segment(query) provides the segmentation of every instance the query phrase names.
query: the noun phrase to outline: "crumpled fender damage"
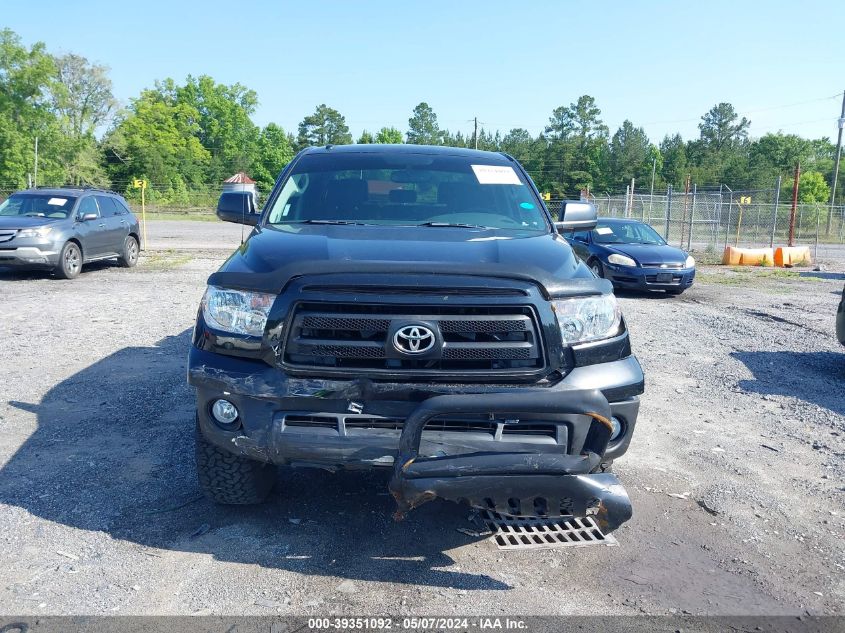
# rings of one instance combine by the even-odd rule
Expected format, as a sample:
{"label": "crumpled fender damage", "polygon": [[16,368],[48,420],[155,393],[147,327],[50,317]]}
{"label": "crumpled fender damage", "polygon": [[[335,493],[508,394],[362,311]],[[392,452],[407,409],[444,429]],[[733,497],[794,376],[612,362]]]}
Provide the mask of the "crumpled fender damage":
{"label": "crumpled fender damage", "polygon": [[[474,507],[487,508],[500,513],[547,516],[593,516],[602,531],[611,532],[632,516],[631,502],[615,475],[604,473],[590,474],[600,463],[611,433],[609,404],[599,390],[567,389],[554,392],[527,389],[518,394],[450,395],[432,397],[420,404],[405,421],[399,443],[399,450],[389,488],[398,505],[394,517],[399,521],[412,509],[436,497],[467,503]],[[481,413],[501,416],[527,414],[564,414],[589,416],[593,420],[581,455],[539,454],[530,452],[494,453],[478,453],[429,458],[419,458],[419,449],[423,428],[428,420],[439,415]]]}

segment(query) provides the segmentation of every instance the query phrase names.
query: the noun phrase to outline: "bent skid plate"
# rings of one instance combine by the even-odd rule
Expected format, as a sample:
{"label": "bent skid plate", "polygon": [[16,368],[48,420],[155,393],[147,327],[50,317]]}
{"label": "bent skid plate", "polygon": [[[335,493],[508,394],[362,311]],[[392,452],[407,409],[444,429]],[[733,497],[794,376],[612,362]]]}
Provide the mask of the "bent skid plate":
{"label": "bent skid plate", "polygon": [[[615,476],[608,474],[589,474],[599,463],[609,436],[610,405],[599,391],[571,389],[552,393],[529,389],[519,394],[450,395],[433,397],[420,404],[405,421],[399,443],[399,450],[389,488],[397,503],[396,519],[400,520],[412,509],[436,497],[457,501],[507,514],[546,516],[592,516],[603,531],[610,532],[630,518],[632,512],[630,500]],[[440,414],[483,413],[494,415],[547,414],[585,415],[594,419],[601,435],[601,450],[580,455],[519,453],[481,453],[422,459],[418,459],[422,430],[428,420]]]}
{"label": "bent skid plate", "polygon": [[487,509],[504,515],[559,517],[592,517],[602,531],[608,534],[632,517],[631,501],[615,475],[607,473],[572,475],[497,475],[404,479],[401,490],[391,489],[399,504],[406,503],[408,510],[436,497],[454,501],[466,501],[473,507]]}

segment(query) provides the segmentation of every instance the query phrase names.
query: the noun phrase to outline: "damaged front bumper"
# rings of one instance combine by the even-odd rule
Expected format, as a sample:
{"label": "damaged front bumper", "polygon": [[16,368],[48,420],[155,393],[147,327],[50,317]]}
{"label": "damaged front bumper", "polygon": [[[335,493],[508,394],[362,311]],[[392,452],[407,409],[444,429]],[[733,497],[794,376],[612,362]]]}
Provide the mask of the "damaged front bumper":
{"label": "damaged front bumper", "polygon": [[[571,389],[553,392],[529,390],[519,394],[457,395],[433,397],[421,404],[406,420],[400,437],[398,454],[389,487],[397,503],[395,518],[402,519],[408,511],[431,499],[438,497],[505,514],[518,516],[579,517],[592,516],[603,532],[613,531],[633,515],[630,500],[615,475],[594,472],[599,466],[612,431],[610,406],[600,391]],[[536,414],[582,416],[590,420],[583,450],[578,455],[519,451],[503,453],[479,453],[421,458],[419,448],[425,424],[439,415],[481,413],[497,416]]]}
{"label": "damaged front bumper", "polygon": [[[612,531],[631,516],[631,504],[615,476],[601,472],[603,465],[625,453],[633,433],[643,386],[642,370],[634,357],[572,369],[563,379],[533,385],[408,383],[366,380],[323,380],[295,377],[259,361],[229,357],[191,348],[187,379],[196,388],[199,427],[207,440],[237,455],[272,463],[327,468],[394,468],[390,489],[397,502],[397,518],[430,498],[440,497],[508,515],[593,517],[604,531]],[[222,397],[234,403],[242,415],[237,429],[220,428],[209,414],[212,402]],[[610,443],[610,419],[624,420],[623,434]],[[463,429],[448,422],[467,418],[477,421]]]}

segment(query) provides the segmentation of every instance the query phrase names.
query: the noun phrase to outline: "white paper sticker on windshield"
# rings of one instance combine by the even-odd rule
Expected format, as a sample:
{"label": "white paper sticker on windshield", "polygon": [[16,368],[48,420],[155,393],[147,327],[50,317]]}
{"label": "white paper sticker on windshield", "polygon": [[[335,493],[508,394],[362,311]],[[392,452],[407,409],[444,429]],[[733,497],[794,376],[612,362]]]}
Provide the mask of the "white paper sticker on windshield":
{"label": "white paper sticker on windshield", "polygon": [[50,198],[48,202],[48,205],[57,206],[63,206],[67,202],[67,198],[63,198],[53,197],[55,198]]}
{"label": "white paper sticker on windshield", "polygon": [[607,227],[600,227],[596,229],[595,229],[597,234],[601,235],[605,235],[612,234],[613,232],[611,228]]}
{"label": "white paper sticker on windshield", "polygon": [[471,165],[479,184],[497,184],[520,185],[521,183],[517,175],[512,167],[508,166],[478,165]]}

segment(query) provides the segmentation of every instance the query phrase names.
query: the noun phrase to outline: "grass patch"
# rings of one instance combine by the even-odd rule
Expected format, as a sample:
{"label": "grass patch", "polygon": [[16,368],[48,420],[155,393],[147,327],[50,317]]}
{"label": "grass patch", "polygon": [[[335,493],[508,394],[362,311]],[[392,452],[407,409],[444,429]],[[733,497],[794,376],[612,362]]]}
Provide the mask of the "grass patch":
{"label": "grass patch", "polygon": [[163,251],[145,251],[139,262],[140,267],[147,270],[158,271],[165,271],[177,268],[193,260],[194,256],[190,254],[184,253],[174,250],[165,250]]}
{"label": "grass patch", "polygon": [[698,271],[696,275],[696,280],[701,282],[733,286],[739,286],[751,284],[763,280],[789,281],[793,280],[802,282],[813,281],[812,277],[801,275],[800,271],[792,269],[776,268],[765,268],[758,266],[749,266],[745,267],[721,267],[717,269]]}

